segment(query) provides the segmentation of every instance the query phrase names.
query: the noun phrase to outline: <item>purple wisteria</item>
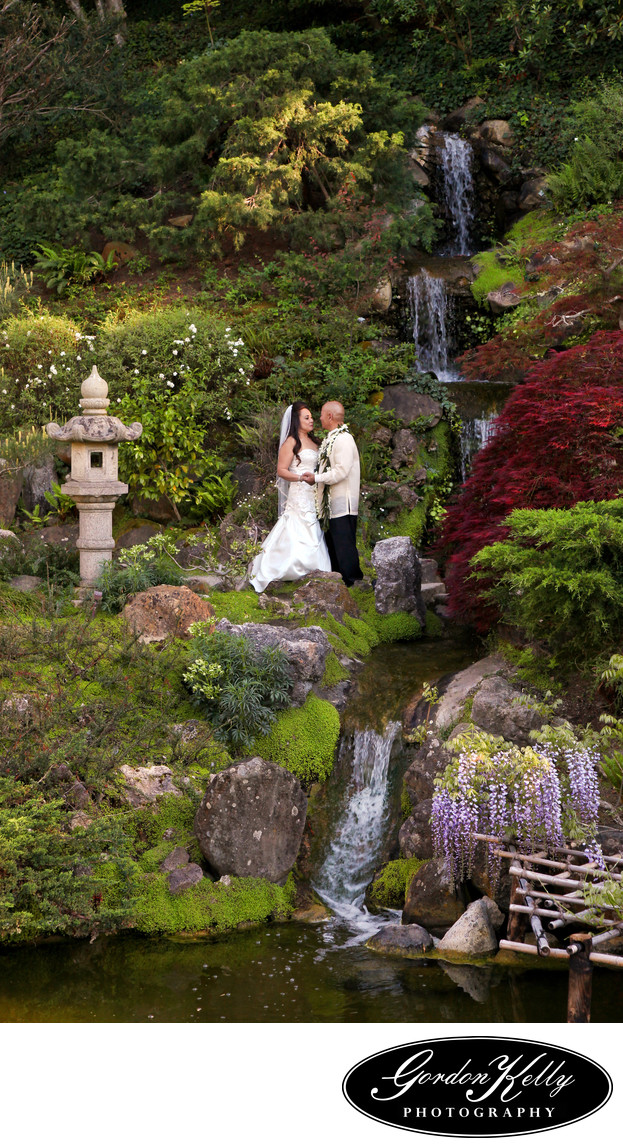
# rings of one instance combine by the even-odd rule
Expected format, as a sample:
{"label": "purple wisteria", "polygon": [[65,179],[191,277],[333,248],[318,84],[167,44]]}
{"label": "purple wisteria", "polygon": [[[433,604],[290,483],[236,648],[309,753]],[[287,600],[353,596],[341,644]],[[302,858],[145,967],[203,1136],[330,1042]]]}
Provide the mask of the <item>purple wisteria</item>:
{"label": "purple wisteria", "polygon": [[[542,745],[521,750],[513,748],[490,753],[481,750],[463,751],[449,766],[433,797],[431,820],[435,853],[449,860],[454,881],[458,884],[471,874],[476,846],[475,833],[481,833],[500,838],[513,837],[521,851],[531,853],[541,849],[558,850],[565,845],[565,830],[576,834],[579,825],[584,836],[583,844],[590,859],[603,863],[601,851],[594,839],[599,804],[598,753],[581,746],[562,749],[552,745]],[[500,860],[489,843],[487,864],[489,880],[494,889],[499,878]],[[566,767],[568,785],[560,785]]]}

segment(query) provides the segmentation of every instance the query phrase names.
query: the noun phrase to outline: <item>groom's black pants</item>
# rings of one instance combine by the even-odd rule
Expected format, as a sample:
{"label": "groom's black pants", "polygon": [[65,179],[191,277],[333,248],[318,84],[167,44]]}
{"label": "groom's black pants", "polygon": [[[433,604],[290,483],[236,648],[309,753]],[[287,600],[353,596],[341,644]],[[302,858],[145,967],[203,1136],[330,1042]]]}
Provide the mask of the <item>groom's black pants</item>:
{"label": "groom's black pants", "polygon": [[329,529],[325,536],[331,562],[332,570],[340,573],[347,586],[363,578],[356,543],[357,515],[347,515],[330,519]]}

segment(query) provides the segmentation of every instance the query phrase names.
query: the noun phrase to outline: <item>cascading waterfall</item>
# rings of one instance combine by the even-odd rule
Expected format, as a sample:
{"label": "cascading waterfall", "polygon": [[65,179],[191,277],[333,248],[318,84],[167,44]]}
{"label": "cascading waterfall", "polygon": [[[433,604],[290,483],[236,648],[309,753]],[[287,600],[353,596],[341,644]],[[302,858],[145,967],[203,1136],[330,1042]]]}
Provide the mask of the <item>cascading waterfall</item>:
{"label": "cascading waterfall", "polygon": [[378,918],[371,917],[364,906],[365,890],[375,872],[386,829],[388,810],[389,766],[392,747],[401,723],[390,722],[382,735],[369,729],[355,731],[352,749],[352,783],[354,791],[333,835],[329,851],[319,871],[316,884],[317,892],[338,917],[344,919],[359,932],[375,932],[378,928]]}
{"label": "cascading waterfall", "polygon": [[446,134],[441,154],[443,189],[443,196],[453,230],[453,238],[450,247],[446,249],[446,254],[465,255],[470,254],[471,249],[470,242],[474,211],[472,163],[473,153],[469,142],[454,134]]}
{"label": "cascading waterfall", "polygon": [[415,347],[416,363],[419,370],[433,372],[441,381],[450,381],[456,378],[456,373],[450,369],[450,349],[453,314],[452,300],[449,298],[444,279],[432,276],[427,270],[421,270],[418,274],[409,278],[407,282],[408,305],[413,323],[413,336]]}
{"label": "cascading waterfall", "polygon": [[496,416],[495,411],[490,414],[486,414],[481,417],[467,418],[463,416],[460,440],[461,464],[462,481],[464,482],[468,476],[472,459],[487,443],[494,433],[494,423]]}

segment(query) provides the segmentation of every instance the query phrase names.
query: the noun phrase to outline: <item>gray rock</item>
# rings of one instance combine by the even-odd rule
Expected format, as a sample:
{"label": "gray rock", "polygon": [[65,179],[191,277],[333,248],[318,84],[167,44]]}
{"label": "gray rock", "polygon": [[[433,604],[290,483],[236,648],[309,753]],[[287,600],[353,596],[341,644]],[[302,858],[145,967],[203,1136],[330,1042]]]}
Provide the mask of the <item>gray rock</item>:
{"label": "gray rock", "polygon": [[505,920],[505,915],[500,909],[494,900],[488,896],[483,896],[482,901],[486,908],[491,923],[494,929],[497,930],[501,928]]}
{"label": "gray rock", "polygon": [[482,165],[494,178],[500,182],[506,181],[511,176],[511,169],[509,165],[495,149],[491,147],[484,146],[479,149],[479,154]]}
{"label": "gray rock", "polygon": [[57,481],[57,477],[53,454],[44,458],[39,465],[30,465],[25,467],[23,473],[22,500],[26,509],[31,513],[38,505],[40,509],[49,508],[45,498],[46,493],[52,491],[52,484]]}
{"label": "gray rock", "polygon": [[69,550],[76,550],[79,532],[79,524],[74,522],[65,522],[41,528],[29,533],[24,538],[24,542],[27,549],[39,549],[43,546],[59,546]]}
{"label": "gray rock", "polygon": [[217,874],[262,877],[282,885],[296,859],[301,842],[305,821],[307,799],[297,779],[286,769],[256,757],[235,764],[211,777],[195,818],[195,830],[200,847],[210,866]]}
{"label": "gray rock", "polygon": [[434,853],[432,830],[430,823],[432,808],[432,799],[428,798],[416,805],[413,813],[402,825],[399,832],[399,841],[401,854],[408,859],[413,857],[422,859],[431,858]]}
{"label": "gray rock", "polygon": [[425,863],[413,876],[408,888],[402,918],[402,924],[418,924],[427,929],[447,929],[463,914],[465,907],[465,899],[461,891],[456,891],[448,861],[436,858]]}
{"label": "gray rock", "polygon": [[446,588],[444,582],[435,582],[431,583],[422,583],[421,588],[421,594],[423,602],[426,606],[431,605],[439,601],[442,596],[446,597]]}
{"label": "gray rock", "polygon": [[380,406],[381,410],[392,410],[404,422],[409,423],[421,418],[426,418],[431,427],[437,425],[441,419],[443,414],[441,405],[429,395],[418,393],[409,389],[406,384],[397,384],[385,388]]}
{"label": "gray rock", "polygon": [[384,615],[402,611],[415,615],[423,626],[425,621],[425,607],[420,594],[421,578],[419,560],[411,539],[407,537],[393,537],[377,542],[372,554],[372,563],[376,571],[375,604],[378,613]]}
{"label": "gray rock", "polygon": [[604,855],[609,856],[623,855],[623,830],[609,827],[599,826],[596,836],[598,843],[601,845]]}
{"label": "gray rock", "polygon": [[8,529],[1,528],[0,531],[0,547],[8,546],[16,546],[20,549],[21,545],[14,532]]}
{"label": "gray rock", "polygon": [[160,865],[160,870],[164,872],[170,872],[188,866],[189,862],[189,853],[184,847],[176,847],[163,861]]}
{"label": "gray rock", "polygon": [[135,494],[131,498],[131,506],[132,514],[137,517],[151,519],[160,523],[166,524],[175,520],[176,516],[171,502],[168,497],[162,495],[156,500],[147,498],[141,495]]}
{"label": "gray rock", "polygon": [[168,878],[168,883],[169,891],[173,894],[180,894],[191,888],[199,883],[204,879],[204,875],[203,871],[199,865],[192,863],[182,868],[177,868],[170,872]]}
{"label": "gray rock", "polygon": [[173,783],[172,772],[169,767],[162,765],[155,765],[143,767],[132,767],[128,765],[122,765],[120,771],[126,781],[126,798],[131,805],[135,807],[153,804],[158,797],[167,794],[180,795],[180,792]]}
{"label": "gray rock", "polygon": [[10,579],[10,584],[13,588],[23,592],[31,592],[35,590],[43,584],[43,578],[31,575],[20,575]]}
{"label": "gray rock", "polygon": [[[488,848],[485,842],[478,842],[475,852],[470,880],[475,889],[481,894],[486,904],[499,906],[498,913],[502,910],[507,913],[510,902],[511,879],[508,869],[508,861],[502,861],[499,870],[499,875],[494,888],[489,877],[488,854]],[[499,927],[495,919],[491,917],[495,928]]]}
{"label": "gray rock", "polygon": [[422,581],[424,583],[431,583],[440,581],[439,577],[438,564],[436,560],[429,558],[424,558],[420,557],[420,562]]}
{"label": "gray rock", "polygon": [[9,527],[13,521],[22,488],[23,479],[21,469],[16,471],[3,468],[8,467],[6,460],[0,458],[0,526]]}
{"label": "gray rock", "polygon": [[252,623],[235,625],[223,618],[216,626],[217,631],[244,635],[257,647],[277,646],[285,652],[291,669],[293,682],[319,682],[324,674],[326,658],[331,648],[329,640],[320,626],[302,627],[293,630],[285,627]]}
{"label": "gray rock", "polygon": [[487,299],[491,312],[496,315],[502,314],[520,305],[522,298],[520,294],[517,290],[515,284],[509,281],[500,288],[489,292],[487,295]]}
{"label": "gray rock", "polygon": [[483,1003],[489,998],[493,977],[493,969],[489,967],[478,967],[467,965],[455,965],[439,960],[439,965],[451,980],[473,999],[479,1003]]}
{"label": "gray rock", "polygon": [[503,661],[495,656],[491,656],[480,660],[453,676],[448,683],[435,713],[434,722],[436,729],[442,732],[449,729],[457,723],[462,708],[469,695],[480,685],[485,678],[498,673],[505,667]]}
{"label": "gray rock", "polygon": [[123,549],[127,549],[137,545],[145,545],[153,536],[162,532],[162,526],[152,523],[144,523],[123,532],[117,539],[115,543],[115,552]]}
{"label": "gray rock", "polygon": [[402,428],[396,432],[393,438],[393,445],[394,447],[391,458],[391,465],[393,469],[397,470],[403,465],[410,465],[415,462],[421,445],[421,441],[412,431],[407,428]]}
{"label": "gray rock", "polygon": [[515,689],[502,677],[496,676],[484,682],[474,696],[471,715],[474,722],[488,733],[498,736],[522,746],[530,744],[530,731],[541,728],[545,720],[539,712],[529,704],[528,696]]}
{"label": "gray rock", "polygon": [[366,947],[374,952],[390,956],[419,957],[434,948],[433,940],[427,930],[416,924],[409,925],[387,925],[366,942]]}
{"label": "gray rock", "polygon": [[479,900],[468,905],[465,911],[444,936],[442,941],[438,946],[438,953],[451,953],[458,956],[483,956],[497,951],[498,946],[497,941],[486,904]]}
{"label": "gray rock", "polygon": [[412,806],[417,807],[419,803],[432,799],[434,792],[434,779],[442,773],[450,762],[451,754],[443,745],[439,739],[433,736],[428,736],[404,774],[404,784]]}
{"label": "gray rock", "polygon": [[499,119],[485,120],[480,126],[480,134],[482,138],[495,145],[508,147],[512,146],[514,139],[514,135],[511,126],[507,121]]}
{"label": "gray rock", "polygon": [[441,122],[441,126],[442,130],[456,132],[466,123],[469,118],[471,112],[482,106],[485,102],[479,95],[471,98],[461,107],[449,113]]}
{"label": "gray rock", "polygon": [[518,201],[518,206],[521,211],[526,211],[535,209],[543,205],[547,195],[547,178],[543,176],[524,181],[520,190]]}

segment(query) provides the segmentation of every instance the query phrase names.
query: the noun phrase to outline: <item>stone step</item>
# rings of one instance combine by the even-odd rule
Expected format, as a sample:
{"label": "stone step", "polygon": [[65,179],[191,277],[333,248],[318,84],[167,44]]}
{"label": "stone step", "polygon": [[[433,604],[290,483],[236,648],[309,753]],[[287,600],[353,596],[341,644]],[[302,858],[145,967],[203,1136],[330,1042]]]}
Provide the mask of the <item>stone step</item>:
{"label": "stone step", "polygon": [[424,582],[421,587],[421,595],[425,605],[431,605],[437,601],[440,595],[446,594],[446,588],[443,582],[438,581],[436,582]]}
{"label": "stone step", "polygon": [[420,560],[422,583],[433,583],[439,581],[438,563],[433,558],[421,558]]}

